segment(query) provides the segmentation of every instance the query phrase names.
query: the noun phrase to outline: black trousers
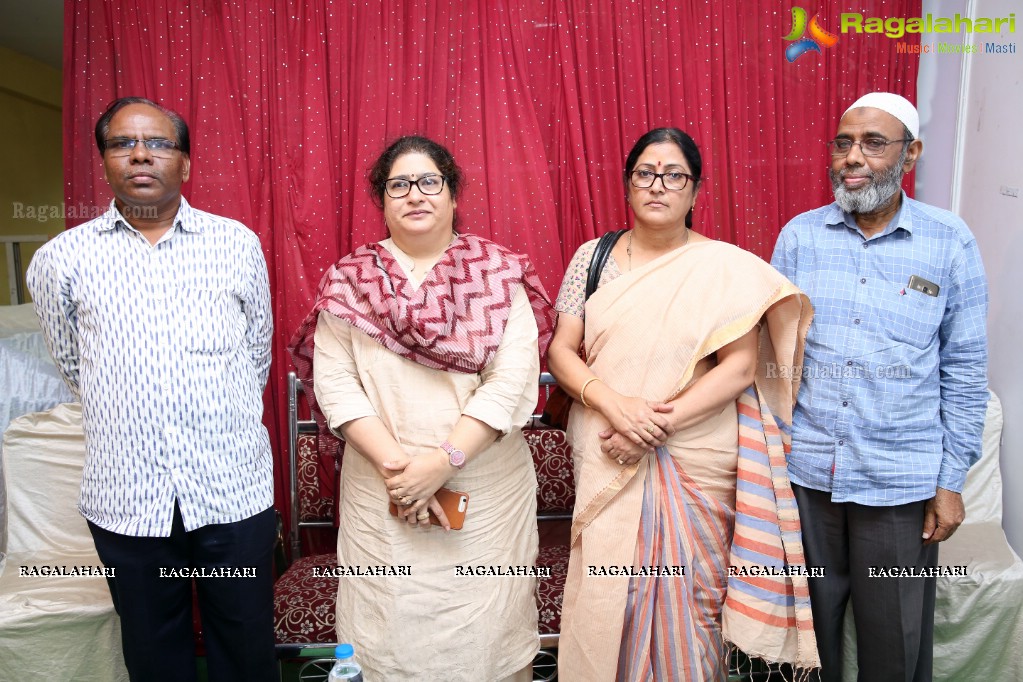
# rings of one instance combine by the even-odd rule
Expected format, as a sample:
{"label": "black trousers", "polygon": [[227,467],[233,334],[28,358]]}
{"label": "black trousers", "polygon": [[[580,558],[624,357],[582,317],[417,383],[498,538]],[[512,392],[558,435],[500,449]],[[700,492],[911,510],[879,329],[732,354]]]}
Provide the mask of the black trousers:
{"label": "black trousers", "polygon": [[194,578],[206,647],[209,682],[254,681],[278,682],[279,677],[274,648],[273,589],[272,560],[276,521],[272,507],[241,522],[208,525],[186,533],[176,504],[171,537],[135,537],[113,533],[89,523],[98,554],[104,565],[115,568],[115,576],[107,579],[116,611],[121,619],[122,647],[126,665],[132,682],[191,682],[197,679],[192,620],[192,577],[174,577],[184,569],[240,568],[245,577],[216,577]]}
{"label": "black trousers", "polygon": [[[933,631],[936,577],[876,577],[877,568],[938,566],[938,544],[922,545],[925,501],[889,507],[873,507],[850,503],[833,503],[830,493],[792,485],[799,508],[807,566],[824,566],[826,576],[808,579],[815,632],[822,665],[822,682],[842,682],[843,623],[848,600],[852,599],[857,645],[858,679],[863,682],[927,682],[932,679],[933,657]],[[873,566],[875,578],[869,573]]]}

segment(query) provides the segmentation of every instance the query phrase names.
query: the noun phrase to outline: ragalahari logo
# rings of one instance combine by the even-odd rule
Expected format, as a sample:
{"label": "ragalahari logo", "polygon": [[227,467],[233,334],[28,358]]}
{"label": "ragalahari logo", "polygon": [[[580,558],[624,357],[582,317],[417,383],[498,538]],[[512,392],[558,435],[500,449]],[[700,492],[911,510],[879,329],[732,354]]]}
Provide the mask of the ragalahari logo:
{"label": "ragalahari logo", "polygon": [[[807,23],[807,13],[803,8],[793,6],[792,11],[792,31],[783,39],[794,42],[786,48],[785,55],[788,62],[793,62],[798,58],[809,51],[821,52],[821,47],[829,48],[835,45],[838,40],[837,36],[823,29],[820,25],[816,14]],[[809,37],[803,36],[809,30]]]}

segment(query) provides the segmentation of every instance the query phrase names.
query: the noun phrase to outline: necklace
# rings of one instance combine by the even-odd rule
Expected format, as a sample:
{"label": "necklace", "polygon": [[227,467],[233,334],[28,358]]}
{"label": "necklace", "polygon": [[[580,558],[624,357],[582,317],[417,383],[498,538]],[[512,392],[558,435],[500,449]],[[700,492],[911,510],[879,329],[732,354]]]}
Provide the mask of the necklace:
{"label": "necklace", "polygon": [[[633,231],[629,230],[627,245],[628,266],[631,273],[632,268],[632,241]],[[681,244],[678,248],[684,247],[688,242],[690,232],[689,228],[684,228],[685,232],[684,238]]]}

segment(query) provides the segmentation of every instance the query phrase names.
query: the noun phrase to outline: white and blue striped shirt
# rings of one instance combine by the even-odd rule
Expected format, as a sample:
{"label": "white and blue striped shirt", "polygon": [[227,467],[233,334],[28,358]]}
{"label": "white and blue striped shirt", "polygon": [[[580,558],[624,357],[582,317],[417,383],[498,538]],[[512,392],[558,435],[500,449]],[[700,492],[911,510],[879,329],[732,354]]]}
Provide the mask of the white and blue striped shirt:
{"label": "white and blue striped shirt", "polygon": [[39,250],[30,264],[27,280],[49,349],[67,384],[82,403],[87,452],[78,508],[86,519],[109,531],[132,536],[170,536],[175,499],[186,529],[247,519],[273,505],[273,469],[268,435],[262,423],[262,393],[269,373],[272,324],[267,270],[257,236],[241,223],[191,208],[183,197],[172,228],[154,245],[125,221],[114,205],[103,216],[58,235]]}
{"label": "white and blue striped shirt", "polygon": [[[963,220],[948,212],[902,196],[901,210],[883,231],[866,240],[853,219],[834,204],[796,216],[781,232],[771,263],[808,295],[816,311],[807,338],[802,382],[795,411],[789,473],[793,483],[831,493],[833,501],[878,506],[891,506],[932,498],[937,486],[960,493],[970,466],[979,459],[987,401],[986,280],[976,241]],[[913,274],[941,287],[934,297],[908,287]]]}

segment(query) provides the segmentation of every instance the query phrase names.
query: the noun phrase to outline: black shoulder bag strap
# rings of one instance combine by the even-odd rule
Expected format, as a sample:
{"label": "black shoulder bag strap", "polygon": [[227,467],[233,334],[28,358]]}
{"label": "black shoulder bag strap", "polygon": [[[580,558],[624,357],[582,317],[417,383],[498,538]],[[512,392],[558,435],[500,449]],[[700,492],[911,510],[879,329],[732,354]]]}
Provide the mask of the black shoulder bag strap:
{"label": "black shoulder bag strap", "polygon": [[614,246],[617,242],[628,230],[623,229],[617,231],[605,233],[599,240],[594,250],[588,270],[584,301],[588,299],[596,290],[602,271],[611,252]]}
{"label": "black shoulder bag strap", "polygon": [[[595,291],[602,271],[614,245],[627,230],[622,230],[605,233],[599,240],[594,250],[588,269],[584,301],[590,297]],[[547,399],[540,421],[548,426],[563,430],[567,427],[569,412],[573,404],[573,400],[560,386],[556,386]],[[584,345],[581,341],[579,351],[580,357],[585,357]]]}

